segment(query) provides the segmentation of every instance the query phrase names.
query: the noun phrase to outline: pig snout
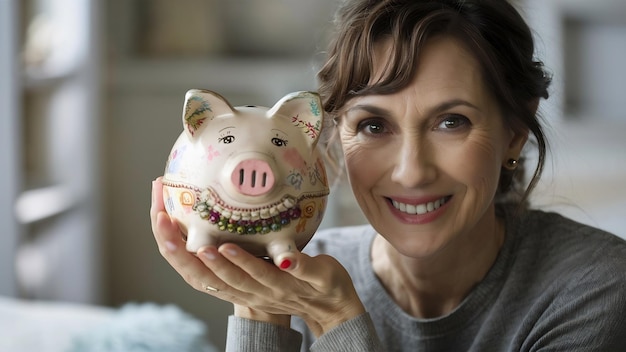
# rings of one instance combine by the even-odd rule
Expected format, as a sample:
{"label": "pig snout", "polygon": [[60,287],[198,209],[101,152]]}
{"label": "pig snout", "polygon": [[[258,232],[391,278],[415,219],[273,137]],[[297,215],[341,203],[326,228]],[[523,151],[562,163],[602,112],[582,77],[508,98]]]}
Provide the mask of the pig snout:
{"label": "pig snout", "polygon": [[268,193],[272,188],[274,186],[275,180],[274,172],[268,163],[262,160],[256,159],[248,159],[240,162],[236,165],[231,175],[231,181],[236,190],[242,194],[250,196],[259,196]]}

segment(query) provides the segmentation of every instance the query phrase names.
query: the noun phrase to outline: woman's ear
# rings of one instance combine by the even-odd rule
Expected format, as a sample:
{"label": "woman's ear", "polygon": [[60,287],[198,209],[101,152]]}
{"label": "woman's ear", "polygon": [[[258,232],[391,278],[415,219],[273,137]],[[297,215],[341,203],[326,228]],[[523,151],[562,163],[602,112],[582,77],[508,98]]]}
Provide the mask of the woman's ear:
{"label": "woman's ear", "polygon": [[522,129],[512,129],[512,136],[509,143],[505,161],[509,159],[513,159],[518,160],[525,145],[528,139],[529,131],[526,127]]}
{"label": "woman's ear", "polygon": [[[529,133],[529,129],[525,126],[518,124],[522,126],[514,126],[510,127],[512,134],[509,144],[507,152],[505,155],[505,159],[503,162],[507,163],[509,159],[519,160],[522,151],[528,139]],[[536,98],[529,101],[528,103],[529,113],[536,114],[539,104],[541,98]]]}

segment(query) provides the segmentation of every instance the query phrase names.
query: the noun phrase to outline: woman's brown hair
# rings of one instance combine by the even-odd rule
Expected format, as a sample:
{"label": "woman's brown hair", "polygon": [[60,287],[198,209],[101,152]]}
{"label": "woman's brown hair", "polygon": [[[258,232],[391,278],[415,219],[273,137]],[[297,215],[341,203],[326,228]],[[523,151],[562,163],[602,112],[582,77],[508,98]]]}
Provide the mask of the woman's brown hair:
{"label": "woman's brown hair", "polygon": [[[467,50],[475,56],[481,66],[484,81],[498,102],[506,123],[514,129],[531,131],[538,150],[538,161],[532,178],[524,190],[523,185],[523,163],[513,172],[503,167],[497,196],[501,199],[510,198],[511,194],[517,194],[516,200],[523,204],[536,185],[543,169],[547,151],[546,139],[536,109],[539,98],[547,98],[550,78],[544,70],[542,62],[534,60],[534,43],[531,31],[516,9],[504,0],[348,0],[339,11],[336,19],[337,33],[330,45],[327,60],[318,74],[319,90],[326,114],[326,126],[332,126],[340,117],[342,107],[353,97],[371,94],[389,94],[400,90],[410,83],[415,73],[421,50],[427,40],[439,35],[453,36],[465,45]],[[375,46],[385,39],[391,39],[393,46],[384,74],[374,82],[370,79],[374,72],[373,61]],[[328,136],[331,159],[338,163],[341,157],[332,136]]]}

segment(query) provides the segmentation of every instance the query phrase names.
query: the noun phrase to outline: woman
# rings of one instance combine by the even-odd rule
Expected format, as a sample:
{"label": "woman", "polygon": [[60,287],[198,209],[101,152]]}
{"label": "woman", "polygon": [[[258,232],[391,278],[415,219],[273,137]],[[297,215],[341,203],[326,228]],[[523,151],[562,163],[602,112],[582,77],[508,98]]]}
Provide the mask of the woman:
{"label": "woman", "polygon": [[[553,214],[527,208],[526,200],[540,176],[546,152],[545,138],[536,114],[539,98],[547,98],[548,76],[533,58],[534,47],[531,32],[516,10],[504,0],[399,0],[377,1],[356,0],[347,2],[338,15],[338,32],[320,74],[320,91],[332,131],[328,146],[338,145],[340,157],[357,200],[370,225],[318,232],[303,253],[297,253],[291,266],[283,270],[250,255],[233,244],[203,248],[195,256],[185,252],[179,230],[163,211],[159,181],[154,182],[152,215],[153,232],[163,256],[195,288],[235,304],[235,312],[229,321],[227,349],[258,351],[456,351],[617,351],[626,343],[626,243],[618,237]],[[522,151],[530,136],[538,148],[539,160],[529,184],[522,184]]]}

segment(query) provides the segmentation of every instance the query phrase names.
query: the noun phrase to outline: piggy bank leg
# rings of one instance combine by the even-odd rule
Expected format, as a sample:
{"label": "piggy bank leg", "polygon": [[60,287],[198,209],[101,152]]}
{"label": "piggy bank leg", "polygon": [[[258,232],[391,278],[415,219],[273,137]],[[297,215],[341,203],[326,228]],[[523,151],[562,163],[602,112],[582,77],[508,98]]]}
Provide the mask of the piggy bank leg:
{"label": "piggy bank leg", "polygon": [[186,250],[190,252],[195,253],[201,248],[205,246],[217,245],[217,242],[211,237],[206,234],[206,231],[201,230],[193,226],[189,228],[188,227],[186,245]]}
{"label": "piggy bank leg", "polygon": [[269,255],[273,260],[276,266],[280,267],[282,269],[288,269],[293,263],[293,256],[297,248],[295,242],[292,240],[286,239],[281,240],[276,240],[271,242],[267,247],[267,251]]}

